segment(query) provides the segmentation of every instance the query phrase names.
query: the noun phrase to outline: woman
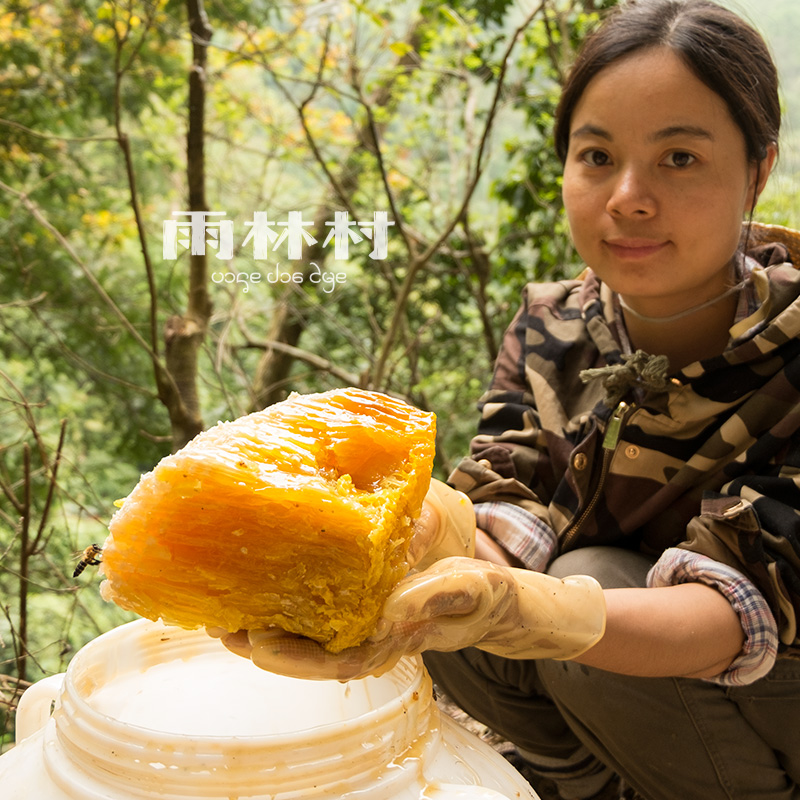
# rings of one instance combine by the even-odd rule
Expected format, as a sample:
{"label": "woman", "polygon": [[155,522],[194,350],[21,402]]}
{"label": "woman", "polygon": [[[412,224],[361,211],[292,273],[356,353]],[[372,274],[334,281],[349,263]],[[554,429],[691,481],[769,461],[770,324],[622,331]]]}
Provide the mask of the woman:
{"label": "woman", "polygon": [[[553,779],[562,798],[612,797],[617,773],[646,798],[800,798],[800,669],[797,623],[800,600],[800,277],[780,244],[743,254],[755,238],[748,223],[777,156],[780,115],[775,69],[762,39],[737,16],[705,0],[642,0],[619,9],[587,43],[570,75],[557,114],[556,145],[564,166],[563,196],[572,236],[589,270],[580,279],[526,288],[524,304],[507,333],[470,457],[449,479],[476,504],[479,560],[448,558],[448,537],[470,534],[430,498],[413,551],[429,551],[420,572],[404,580],[387,603],[379,636],[335,658],[273,636],[255,645],[230,641],[267,669],[318,676],[353,677],[392,663],[403,652],[422,652],[437,684],[469,712],[512,740],[532,772]],[[596,577],[603,591],[573,578],[552,587],[552,577],[581,574]]]}

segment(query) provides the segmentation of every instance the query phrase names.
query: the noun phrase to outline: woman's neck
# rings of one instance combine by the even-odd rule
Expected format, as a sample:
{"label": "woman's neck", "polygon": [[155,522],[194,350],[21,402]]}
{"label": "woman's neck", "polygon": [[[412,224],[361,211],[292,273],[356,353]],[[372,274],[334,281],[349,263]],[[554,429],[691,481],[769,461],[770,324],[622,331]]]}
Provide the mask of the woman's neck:
{"label": "woman's neck", "polygon": [[729,330],[733,323],[739,296],[737,291],[723,296],[716,302],[698,307],[695,311],[667,321],[656,320],[638,315],[623,305],[622,312],[629,338],[634,350],[641,349],[651,354],[668,356],[671,372],[675,372],[696,361],[721,354],[725,348],[730,338]]}

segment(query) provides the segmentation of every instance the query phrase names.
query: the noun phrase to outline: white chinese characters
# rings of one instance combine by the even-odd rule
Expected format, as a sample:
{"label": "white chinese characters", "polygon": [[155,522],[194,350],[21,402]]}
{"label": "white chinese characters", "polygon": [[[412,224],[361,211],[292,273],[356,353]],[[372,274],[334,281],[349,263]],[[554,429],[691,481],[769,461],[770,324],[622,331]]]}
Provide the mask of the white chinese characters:
{"label": "white chinese characters", "polygon": [[230,260],[233,256],[233,221],[223,219],[216,221],[207,218],[217,216],[225,217],[225,212],[215,212],[192,211],[188,212],[173,212],[173,216],[189,216],[189,221],[165,220],[163,227],[163,258],[169,260],[176,260],[178,253],[178,244],[190,249],[192,255],[205,255],[207,244],[217,249],[217,259]]}
{"label": "white chinese characters", "polygon": [[[224,218],[226,212],[211,211],[173,212],[172,217],[187,217],[188,219],[165,220],[163,224],[163,259],[177,260],[180,245],[195,255],[205,255],[207,246],[216,250],[216,259],[232,260],[234,250],[233,222]],[[316,245],[318,240],[306,229],[314,223],[303,220],[302,211],[290,211],[286,221],[271,221],[265,211],[257,211],[245,225],[250,229],[241,247],[252,246],[254,260],[265,260],[286,243],[288,260],[302,260],[304,246]],[[349,220],[349,212],[335,212],[334,221],[324,223],[331,228],[322,244],[323,249],[333,241],[335,260],[348,260],[350,244],[360,243],[365,237],[373,242],[369,257],[374,260],[386,260],[388,253],[388,229],[395,224],[385,211],[374,211],[372,220],[359,222]],[[353,229],[358,228],[363,237]]]}

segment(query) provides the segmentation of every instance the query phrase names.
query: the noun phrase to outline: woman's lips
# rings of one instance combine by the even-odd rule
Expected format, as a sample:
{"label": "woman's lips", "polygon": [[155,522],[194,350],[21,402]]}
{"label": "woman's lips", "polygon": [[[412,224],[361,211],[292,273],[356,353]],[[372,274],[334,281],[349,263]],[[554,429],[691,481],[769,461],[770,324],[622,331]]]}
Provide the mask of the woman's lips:
{"label": "woman's lips", "polygon": [[617,257],[625,259],[641,259],[652,255],[658,252],[667,246],[668,242],[645,239],[614,239],[604,241],[609,250]]}

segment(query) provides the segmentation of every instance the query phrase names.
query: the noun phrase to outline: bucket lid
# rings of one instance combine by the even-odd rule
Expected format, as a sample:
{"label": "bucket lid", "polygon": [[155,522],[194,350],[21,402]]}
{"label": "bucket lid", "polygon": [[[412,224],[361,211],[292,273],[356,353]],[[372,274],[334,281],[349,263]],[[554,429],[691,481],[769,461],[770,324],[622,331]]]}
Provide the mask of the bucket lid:
{"label": "bucket lid", "polygon": [[[405,758],[419,759],[439,737],[438,715],[429,678],[419,659],[405,659],[384,676],[345,683],[295,680],[267,673],[228,651],[202,632],[181,630],[141,619],[103,635],[79,651],[69,667],[56,713],[51,745],[45,752],[51,770],[65,775],[78,771],[142,796],[208,798],[263,795],[265,786],[281,797],[342,796],[344,787],[406,779],[399,765]],[[202,719],[202,728],[191,727]]]}

